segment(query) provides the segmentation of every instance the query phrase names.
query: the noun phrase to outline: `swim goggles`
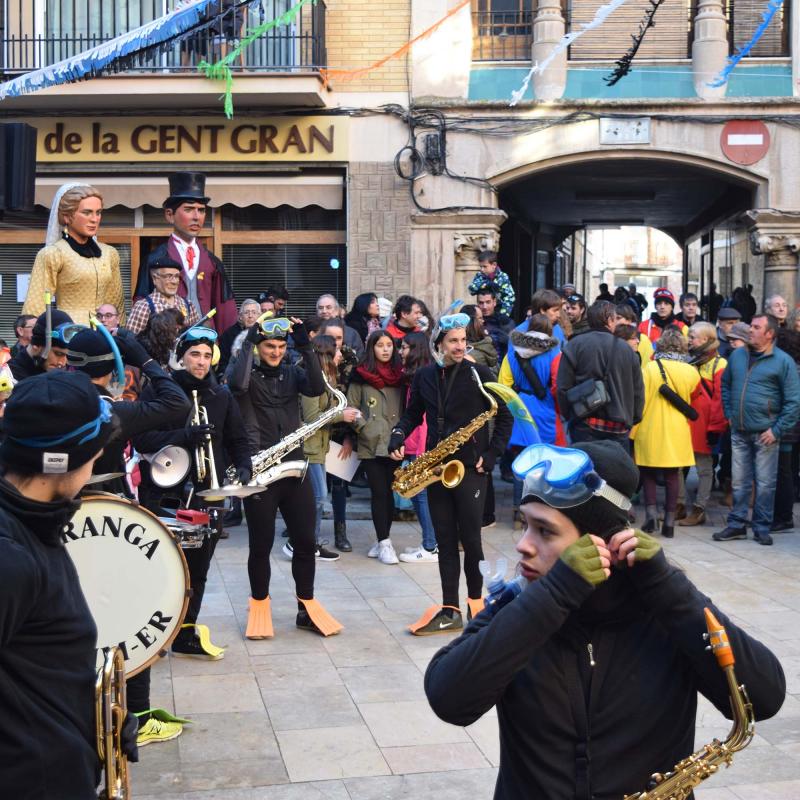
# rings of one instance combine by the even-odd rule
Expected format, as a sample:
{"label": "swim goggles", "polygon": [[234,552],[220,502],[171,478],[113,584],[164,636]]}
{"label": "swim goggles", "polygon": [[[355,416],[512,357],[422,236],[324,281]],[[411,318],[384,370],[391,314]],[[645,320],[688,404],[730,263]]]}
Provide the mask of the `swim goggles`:
{"label": "swim goggles", "polygon": [[288,318],[282,317],[269,317],[258,321],[263,335],[269,338],[287,338],[292,328],[292,323]]}
{"label": "swim goggles", "polygon": [[66,344],[68,344],[77,333],[88,329],[88,326],[76,323],[68,322],[58,326],[51,331],[51,339]]}
{"label": "swim goggles", "polygon": [[202,326],[195,325],[185,331],[179,338],[191,342],[208,341],[212,343],[216,342],[218,338],[218,334],[215,329]]}
{"label": "swim goggles", "polygon": [[454,314],[449,314],[441,317],[437,326],[440,331],[445,333],[452,330],[465,328],[471,323],[471,318],[465,313],[456,313]]}
{"label": "swim goggles", "polygon": [[569,508],[581,505],[596,497],[604,498],[615,506],[627,511],[632,507],[630,499],[607,483],[596,471],[588,454],[578,449],[558,447],[546,444],[534,444],[524,449],[513,461],[512,470],[516,477],[524,481],[522,504],[536,498],[552,508]]}
{"label": "swim goggles", "polygon": [[[67,363],[73,367],[81,367],[91,363],[95,363],[115,360],[115,354],[111,352],[102,355],[90,356],[84,353],[72,350],[67,350]],[[76,323],[64,323],[52,331],[52,338],[59,340],[68,345],[77,334],[85,330],[90,330],[89,326]]]}
{"label": "swim goggles", "polygon": [[95,419],[63,435],[52,437],[42,437],[20,438],[9,436],[13,440],[25,446],[39,448],[52,447],[64,444],[78,436],[83,435],[73,446],[81,445],[97,437],[101,430],[102,425],[110,422],[112,415],[112,403],[106,398],[98,395],[99,405],[99,413]]}

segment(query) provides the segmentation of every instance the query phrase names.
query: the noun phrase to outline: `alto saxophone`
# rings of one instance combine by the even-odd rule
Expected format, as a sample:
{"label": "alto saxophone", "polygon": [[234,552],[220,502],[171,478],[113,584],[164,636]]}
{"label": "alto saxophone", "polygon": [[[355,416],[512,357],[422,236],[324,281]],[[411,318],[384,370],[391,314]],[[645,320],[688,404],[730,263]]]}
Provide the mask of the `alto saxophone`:
{"label": "alto saxophone", "polygon": [[708,631],[703,637],[710,642],[708,648],[714,653],[720,667],[724,670],[729,688],[734,723],[726,740],[722,742],[716,739],[677,764],[670,773],[654,773],[645,791],[625,796],[624,800],[687,800],[694,788],[719,770],[721,765],[729,766],[732,762],[733,754],[749,744],[754,734],[754,720],[753,709],[744,686],[738,684],[734,670],[734,657],[725,629],[718,621],[710,610],[706,607],[705,614]]}
{"label": "alto saxophone", "polygon": [[454,432],[441,441],[431,450],[419,456],[407,466],[396,471],[392,489],[404,498],[411,498],[434,482],[441,481],[446,488],[452,489],[459,485],[463,478],[465,471],[463,463],[455,458],[442,464],[446,457],[457,451],[462,446],[497,413],[498,404],[492,395],[486,391],[475,369],[471,367],[472,376],[481,392],[489,402],[490,408],[473,419],[470,423]]}
{"label": "alto saxophone", "polygon": [[[332,394],[336,401],[335,405],[321,414],[314,422],[303,425],[271,447],[260,451],[252,457],[252,477],[248,486],[266,487],[278,480],[288,477],[304,477],[308,461],[302,460],[282,461],[286,456],[319,430],[331,422],[343,411],[347,404],[345,395],[329,383],[323,371],[323,380],[328,391]],[[225,472],[230,485],[237,485],[237,475],[235,466],[230,466]]]}

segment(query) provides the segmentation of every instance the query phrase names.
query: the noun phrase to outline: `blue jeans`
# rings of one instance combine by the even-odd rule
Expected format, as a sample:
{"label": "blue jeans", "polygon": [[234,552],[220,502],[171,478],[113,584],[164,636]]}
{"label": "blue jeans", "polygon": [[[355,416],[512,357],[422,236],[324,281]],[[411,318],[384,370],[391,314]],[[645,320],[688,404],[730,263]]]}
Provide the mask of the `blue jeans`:
{"label": "blue jeans", "polygon": [[[422,544],[423,548],[429,551],[433,551],[437,546],[437,542],[428,504],[427,488],[410,499],[417,515],[422,531]],[[417,456],[408,456],[407,461],[412,462]]]}
{"label": "blue jeans", "polygon": [[742,529],[746,526],[753,482],[755,481],[756,493],[752,519],[752,528],[755,536],[768,535],[773,518],[773,513],[779,455],[779,442],[766,446],[758,441],[760,434],[735,431],[731,431],[732,463],[733,507],[728,516],[728,526]]}
{"label": "blue jeans", "polygon": [[309,463],[308,468],[308,475],[310,479],[316,504],[315,535],[315,541],[319,546],[320,542],[321,525],[324,505],[324,501],[327,496],[327,485],[325,468],[324,464],[313,463]]}

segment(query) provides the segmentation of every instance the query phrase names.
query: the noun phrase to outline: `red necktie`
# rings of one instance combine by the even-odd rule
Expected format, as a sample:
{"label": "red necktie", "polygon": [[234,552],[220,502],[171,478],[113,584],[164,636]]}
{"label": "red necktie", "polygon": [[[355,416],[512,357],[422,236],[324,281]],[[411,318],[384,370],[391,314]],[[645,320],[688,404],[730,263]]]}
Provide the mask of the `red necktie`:
{"label": "red necktie", "polygon": [[195,253],[191,245],[187,250],[186,254],[188,266],[188,271],[191,272],[194,268]]}

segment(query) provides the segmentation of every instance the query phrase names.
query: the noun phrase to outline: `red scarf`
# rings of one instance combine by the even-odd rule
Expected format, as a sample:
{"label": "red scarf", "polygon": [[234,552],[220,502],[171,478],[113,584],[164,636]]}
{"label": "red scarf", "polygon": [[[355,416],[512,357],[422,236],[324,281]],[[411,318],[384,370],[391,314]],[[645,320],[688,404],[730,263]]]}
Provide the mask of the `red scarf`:
{"label": "red scarf", "polygon": [[363,365],[357,367],[357,372],[365,382],[377,389],[380,390],[387,386],[399,386],[403,381],[404,377],[402,368],[376,362],[376,372],[371,372]]}

